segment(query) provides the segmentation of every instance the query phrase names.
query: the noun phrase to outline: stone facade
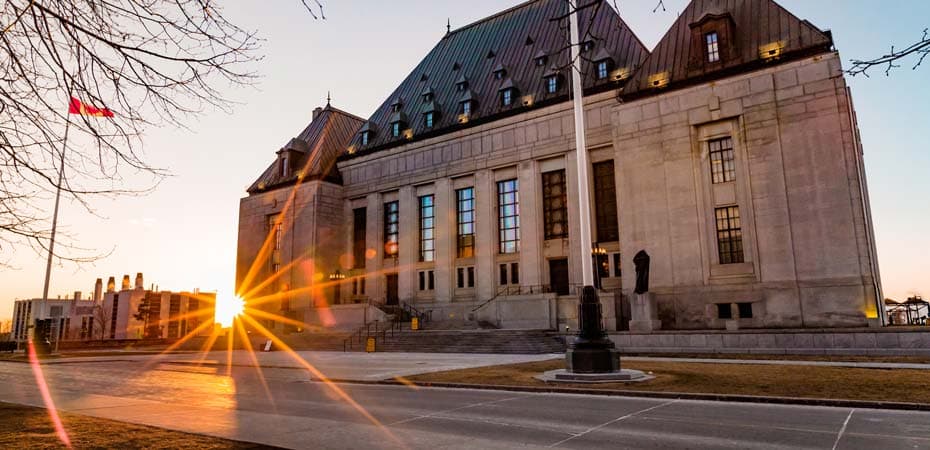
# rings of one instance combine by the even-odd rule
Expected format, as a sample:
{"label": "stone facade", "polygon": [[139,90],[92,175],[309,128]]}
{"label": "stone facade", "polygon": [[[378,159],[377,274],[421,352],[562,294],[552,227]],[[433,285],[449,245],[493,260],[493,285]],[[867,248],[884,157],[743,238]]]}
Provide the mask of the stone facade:
{"label": "stone facade", "polygon": [[[676,329],[725,328],[725,320],[717,319],[716,303],[752,303],[752,319],[733,318],[743,327],[815,327],[860,326],[876,316],[877,283],[862,167],[851,102],[837,53],[830,53],[618,106],[613,110],[614,142],[620,175],[618,181],[623,255],[646,248],[653,257],[652,289],[664,327]],[[745,262],[741,264],[718,264],[713,207],[721,205],[738,205],[741,211]],[[711,184],[707,140],[721,136],[733,137],[737,178],[733,183]],[[627,272],[626,284],[633,283],[633,274]]]}
{"label": "stone facade", "polygon": [[[616,72],[615,87],[586,79],[584,104],[588,158],[592,165],[611,161],[615,215],[605,215],[609,204],[594,202],[589,219],[580,217],[572,104],[567,97],[525,95],[521,105],[506,105],[490,116],[451,123],[446,114],[441,131],[410,124],[423,86],[433,81],[424,67],[452,60],[441,55],[467,32],[483,39],[496,31],[478,32],[552,2],[530,2],[449,34],[347,143],[334,168],[339,177],[302,179],[283,187],[253,192],[241,201],[237,283],[241,294],[273,312],[289,312],[312,325],[345,326],[371,305],[409,304],[443,322],[486,322],[502,328],[575,329],[582,258],[592,257],[579,241],[582,222],[589,223],[596,241],[599,222],[616,221],[620,236],[599,240],[601,299],[607,329],[626,330],[635,280],[632,255],[646,249],[652,260],[649,298],[657,317],[640,319],[663,329],[696,330],[700,329],[865,327],[878,315],[876,305],[881,296],[862,157],[852,100],[829,36],[765,0],[739,0],[732,16],[691,6],[675,26],[686,29],[690,20],[710,29],[747,18],[736,10],[752,3],[768,7],[799,27],[807,40],[778,43],[785,59],[759,55],[754,28],[736,24],[746,42],[727,42],[725,69],[716,62],[676,69],[670,83],[647,84],[651,70],[663,70],[663,59],[645,56],[623,90],[625,71]],[[567,203],[566,236],[547,239],[545,174],[563,170]],[[515,180],[519,201],[519,252],[501,251],[501,182]],[[459,252],[459,191],[471,188],[474,252]],[[451,95],[482,95],[484,112],[493,108],[497,98],[465,89],[464,74],[455,86],[431,86],[422,96],[429,107]],[[725,141],[733,157],[723,162],[710,154],[710,144]],[[335,304],[365,304],[337,315],[317,310]],[[394,214],[385,207],[397,207],[396,244],[389,238]],[[532,52],[531,40],[520,35],[517,52]],[[592,166],[585,184],[591,192],[599,191]],[[721,223],[728,223],[726,247],[721,238]],[[540,28],[552,25],[544,13],[538,18]],[[490,78],[495,51],[485,58]],[[388,132],[388,122],[410,128]],[[674,46],[669,34],[657,48]],[[530,53],[510,61],[533,62]]]}

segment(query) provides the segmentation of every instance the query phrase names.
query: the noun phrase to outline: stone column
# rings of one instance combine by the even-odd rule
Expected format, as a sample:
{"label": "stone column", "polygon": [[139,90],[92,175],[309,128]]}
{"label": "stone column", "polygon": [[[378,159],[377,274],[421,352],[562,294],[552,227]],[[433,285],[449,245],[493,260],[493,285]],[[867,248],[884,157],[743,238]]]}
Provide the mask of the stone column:
{"label": "stone column", "polygon": [[366,223],[366,253],[374,251],[374,257],[366,260],[365,268],[366,274],[366,294],[369,298],[383,302],[385,298],[384,283],[383,284],[384,275],[380,273],[384,263],[383,257],[384,253],[382,231],[383,209],[381,193],[372,193],[367,196],[368,203],[366,209],[367,216]]}
{"label": "stone column", "polygon": [[[399,231],[398,282],[398,296],[400,301],[412,304],[415,302],[416,288],[416,265],[419,260],[419,207],[415,187],[408,185],[400,188],[398,193],[399,209]],[[389,258],[385,263],[393,263]]]}
{"label": "stone column", "polygon": [[482,302],[492,298],[495,293],[495,281],[494,256],[498,251],[497,223],[498,219],[497,208],[497,189],[490,170],[482,170],[475,173],[475,265],[476,301]]}
{"label": "stone column", "polygon": [[542,284],[541,270],[544,262],[541,253],[541,247],[542,241],[540,233],[540,222],[542,218],[542,205],[541,200],[538,196],[540,182],[540,175],[534,160],[520,162],[518,169],[520,220],[520,285],[525,286],[536,286]]}
{"label": "stone column", "polygon": [[446,178],[436,180],[434,195],[434,226],[435,262],[434,266],[435,288],[434,294],[436,303],[451,303],[453,295],[453,283],[452,278],[455,270],[453,266],[455,254],[456,225],[455,200],[451,180]]}

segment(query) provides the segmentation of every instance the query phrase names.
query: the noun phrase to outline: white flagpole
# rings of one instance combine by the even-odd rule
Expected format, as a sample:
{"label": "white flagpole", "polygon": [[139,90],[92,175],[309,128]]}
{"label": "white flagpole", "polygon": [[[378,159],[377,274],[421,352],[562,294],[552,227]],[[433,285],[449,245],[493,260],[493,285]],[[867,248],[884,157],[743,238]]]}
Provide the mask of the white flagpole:
{"label": "white flagpole", "polygon": [[[54,252],[54,246],[57,228],[61,190],[64,176],[65,166],[65,154],[67,147],[67,143],[70,126],[70,111],[65,114],[66,120],[66,124],[61,152],[59,173],[53,215],[53,219],[49,245],[42,300],[42,311],[44,315],[51,319],[48,309],[48,295],[51,271]],[[68,101],[70,102],[71,89],[69,88],[68,93],[69,98]],[[50,332],[51,326],[44,331]],[[47,339],[52,337],[46,334]],[[55,337],[56,345],[57,348],[57,337]]]}
{"label": "white flagpole", "polygon": [[584,286],[594,286],[592,252],[592,242],[590,220],[590,195],[588,187],[588,155],[586,147],[581,66],[580,55],[580,43],[578,27],[578,13],[577,0],[568,0],[570,11],[570,31],[571,47],[570,52],[572,63],[571,77],[574,106],[574,115],[576,146],[576,158],[579,199],[581,259],[582,265],[582,280]]}

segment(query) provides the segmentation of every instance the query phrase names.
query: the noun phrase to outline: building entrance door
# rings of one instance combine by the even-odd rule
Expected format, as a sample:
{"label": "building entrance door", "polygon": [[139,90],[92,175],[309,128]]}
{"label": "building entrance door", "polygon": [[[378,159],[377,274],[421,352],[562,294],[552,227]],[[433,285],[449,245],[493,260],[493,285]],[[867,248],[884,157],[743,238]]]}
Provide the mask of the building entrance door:
{"label": "building entrance door", "polygon": [[386,305],[399,305],[398,288],[398,274],[387,274],[386,277]]}
{"label": "building entrance door", "polygon": [[559,295],[569,295],[569,280],[568,259],[550,259],[549,264],[550,286],[551,290]]}

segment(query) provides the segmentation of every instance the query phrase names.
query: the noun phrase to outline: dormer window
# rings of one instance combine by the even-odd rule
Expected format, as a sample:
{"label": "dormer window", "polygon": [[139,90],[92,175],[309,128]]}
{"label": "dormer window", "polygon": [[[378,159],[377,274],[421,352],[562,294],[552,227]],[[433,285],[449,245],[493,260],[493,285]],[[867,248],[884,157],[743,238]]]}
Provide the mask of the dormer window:
{"label": "dormer window", "polygon": [[701,74],[722,69],[725,65],[729,65],[740,61],[741,56],[734,20],[727,11],[719,14],[709,13],[704,15],[694,23],[689,24],[691,31],[691,43],[690,56],[687,67],[688,76],[697,76]]}
{"label": "dormer window", "polygon": [[511,106],[513,102],[514,92],[513,88],[508,88],[500,91],[500,98],[502,106]]}
{"label": "dormer window", "polygon": [[359,132],[359,140],[360,146],[365,146],[369,145],[374,134],[373,131],[374,128],[371,122],[366,122],[362,127]]}
{"label": "dormer window", "polygon": [[281,158],[280,171],[280,176],[285,178],[288,174],[290,169],[289,166],[289,157],[287,152],[284,152]]}
{"label": "dormer window", "polygon": [[391,104],[391,112],[395,113],[399,113],[401,110],[402,106],[402,102],[399,100],[395,100],[395,102]]}
{"label": "dormer window", "polygon": [[596,80],[603,80],[608,78],[613,67],[613,59],[607,49],[602,46],[601,48],[591,59],[594,63],[594,76]]}
{"label": "dormer window", "polygon": [[399,137],[400,135],[401,127],[401,123],[399,122],[394,122],[390,124],[391,128],[391,136],[394,137]]}
{"label": "dormer window", "polygon": [[506,75],[506,69],[500,64],[499,64],[494,68],[493,73],[494,78],[498,80],[502,80]]}
{"label": "dormer window", "polygon": [[513,82],[512,78],[507,78],[501,85],[499,91],[500,105],[504,107],[509,107],[513,104],[517,95],[518,95],[516,87]]}
{"label": "dormer window", "polygon": [[540,48],[535,54],[533,58],[534,63],[536,67],[542,67],[547,63],[548,59],[546,51]]}
{"label": "dormer window", "polygon": [[471,115],[472,109],[472,101],[464,101],[460,104],[462,105],[461,111],[462,115],[466,116],[467,117]]}
{"label": "dormer window", "polygon": [[435,97],[434,91],[431,87],[427,87],[421,94],[424,103],[428,103],[433,101]]}
{"label": "dormer window", "polygon": [[432,128],[434,125],[434,117],[435,113],[433,112],[428,112],[424,114],[424,126],[427,128]]}
{"label": "dormer window", "polygon": [[553,94],[557,92],[559,88],[558,77],[557,75],[550,75],[545,78],[546,92],[549,94]]}
{"label": "dormer window", "polygon": [[468,82],[464,75],[463,75],[456,81],[455,86],[456,84],[456,90],[459,92],[464,92],[468,87]]}
{"label": "dormer window", "polygon": [[706,48],[707,62],[712,63],[720,61],[720,56],[718,39],[718,35],[716,31],[705,34]]}
{"label": "dormer window", "polygon": [[598,80],[606,79],[608,77],[609,69],[609,61],[600,61],[596,63],[596,70],[595,75]]}
{"label": "dormer window", "polygon": [[594,42],[589,40],[582,43],[581,48],[581,52],[587,52],[593,49],[594,47]]}

